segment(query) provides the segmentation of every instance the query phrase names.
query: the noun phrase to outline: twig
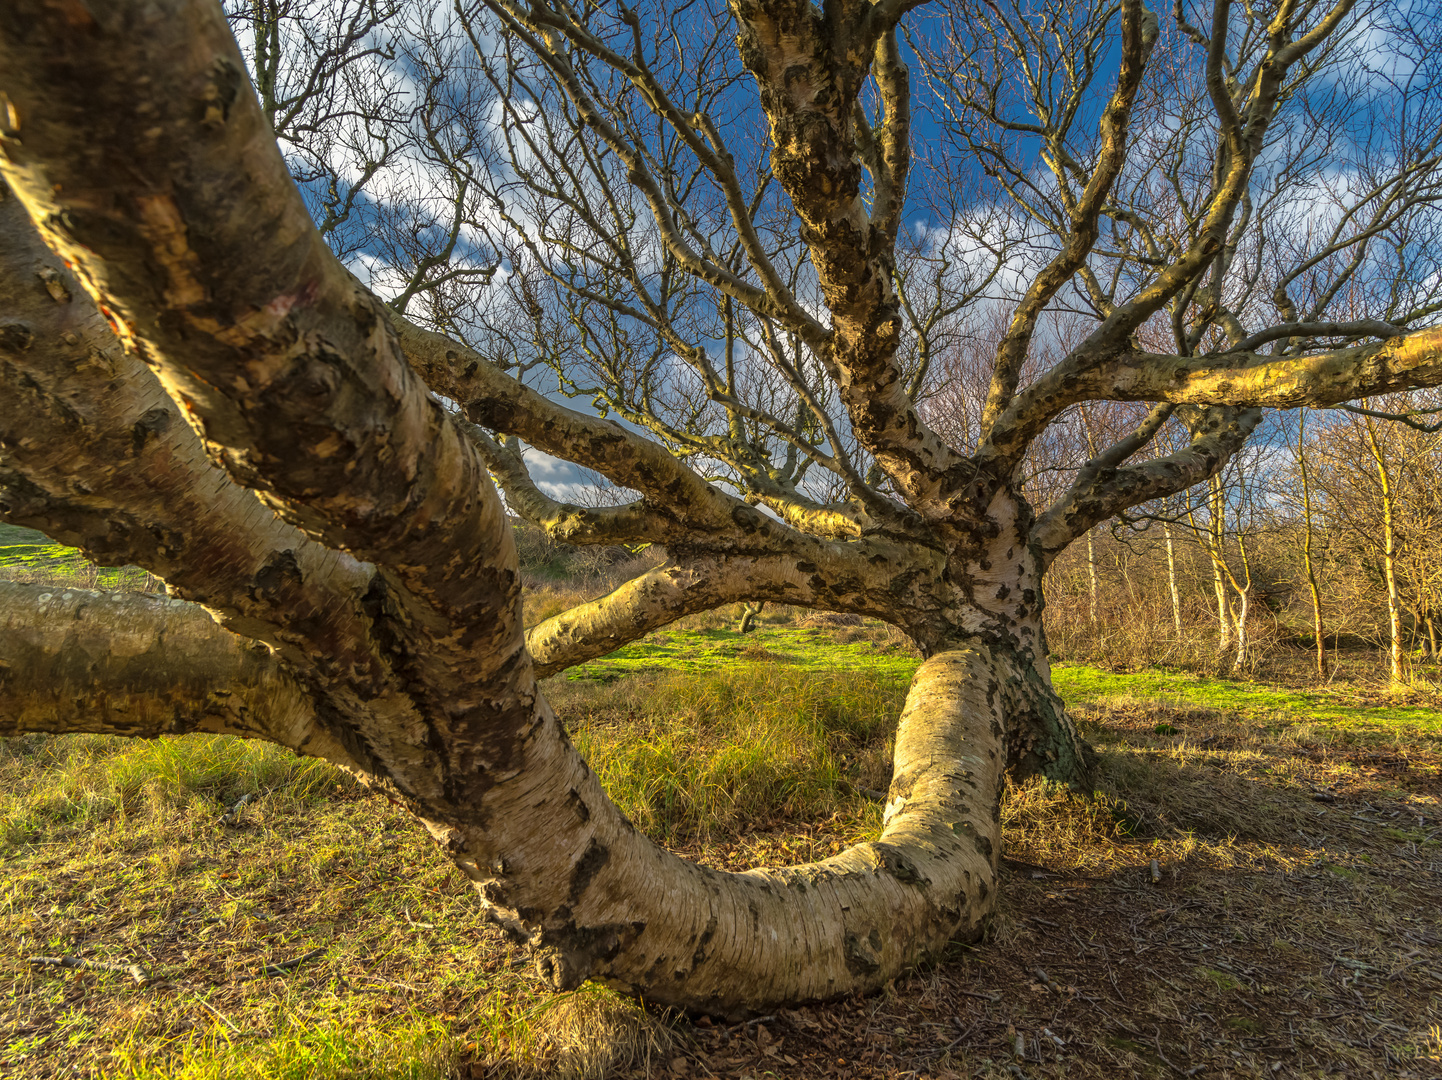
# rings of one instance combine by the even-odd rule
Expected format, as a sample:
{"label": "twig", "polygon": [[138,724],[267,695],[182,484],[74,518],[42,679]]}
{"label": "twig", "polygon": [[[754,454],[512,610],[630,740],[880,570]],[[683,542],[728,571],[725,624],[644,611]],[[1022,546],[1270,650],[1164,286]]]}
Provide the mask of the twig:
{"label": "twig", "polygon": [[243,982],[261,978],[287,974],[302,964],[325,954],[326,950],[323,948],[319,948],[287,961],[271,965],[265,965],[259,974],[244,977],[237,981]]}
{"label": "twig", "polygon": [[962,995],[986,1001],[992,1003],[998,1003],[1001,999],[1000,994],[991,994],[961,989],[957,989],[956,992]]}
{"label": "twig", "polygon": [[1156,1046],[1158,1058],[1165,1064],[1175,1072],[1183,1076],[1190,1075],[1169,1060],[1162,1051],[1160,1039],[1160,1030],[1158,1026],[1153,1044]]}
{"label": "twig", "polygon": [[239,1029],[226,1017],[197,994],[194,1000],[204,1008],[206,1009],[219,1019],[234,1032],[240,1034]]}
{"label": "twig", "polygon": [[145,985],[151,981],[148,973],[138,964],[119,964],[68,955],[62,956],[36,956],[29,958],[29,963],[36,966],[55,966],[73,970],[88,969],[101,970],[128,974],[138,985]]}
{"label": "twig", "polygon": [[252,801],[252,794],[248,793],[241,796],[239,800],[224,814],[220,817],[218,824],[225,826],[234,826],[239,824],[241,814],[247,804]]}
{"label": "twig", "polygon": [[415,928],[428,929],[434,929],[436,924],[428,922],[419,922],[411,918],[407,905],[403,905],[403,914],[408,924]]}

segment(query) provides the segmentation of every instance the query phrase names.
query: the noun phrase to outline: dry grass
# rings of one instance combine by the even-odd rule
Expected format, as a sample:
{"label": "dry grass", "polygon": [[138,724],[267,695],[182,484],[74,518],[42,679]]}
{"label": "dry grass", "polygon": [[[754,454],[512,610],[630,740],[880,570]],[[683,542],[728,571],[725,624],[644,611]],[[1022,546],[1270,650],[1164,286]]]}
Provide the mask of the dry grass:
{"label": "dry grass", "polygon": [[[526,958],[480,920],[470,892],[406,818],[322,766],[225,740],[16,739],[0,755],[0,855],[4,860],[0,974],[10,988],[0,1015],[0,1073],[26,1080],[64,1076],[358,1078],[845,1077],[1442,1076],[1442,756],[1434,742],[1347,741],[1330,722],[1266,723],[1182,703],[1116,697],[1075,710],[1101,754],[1103,790],[1089,801],[1040,784],[1010,792],[1004,806],[1005,859],[1002,905],[988,939],[870,999],[787,1011],[758,1025],[718,1026],[655,1015],[599,987],[556,998],[533,976]],[[552,686],[552,695],[629,811],[691,856],[724,868],[803,861],[832,854],[875,828],[875,804],[848,794],[847,782],[881,787],[897,687],[852,674],[818,677],[764,660],[701,677],[667,673]],[[67,955],[145,966],[153,981],[138,986],[121,972],[31,968],[30,955]],[[729,761],[750,761],[758,744],[771,771],[724,788]],[[235,829],[219,825],[220,814],[244,792],[258,795]],[[256,979],[264,964],[325,951],[281,976]],[[655,747],[673,732],[685,733],[664,756]],[[724,795],[705,800],[706,775]]]}

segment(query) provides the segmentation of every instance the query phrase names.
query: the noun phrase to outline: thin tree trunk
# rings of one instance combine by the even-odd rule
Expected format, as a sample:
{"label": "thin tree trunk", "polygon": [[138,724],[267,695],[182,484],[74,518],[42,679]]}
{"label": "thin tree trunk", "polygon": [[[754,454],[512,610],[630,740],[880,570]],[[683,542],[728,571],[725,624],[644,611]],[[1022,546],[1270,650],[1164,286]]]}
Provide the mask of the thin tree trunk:
{"label": "thin tree trunk", "polygon": [[1208,497],[1209,519],[1204,530],[1197,525],[1193,514],[1189,510],[1188,517],[1193,533],[1206,549],[1210,559],[1218,622],[1218,653],[1223,654],[1228,651],[1231,640],[1231,625],[1227,589],[1227,579],[1229,572],[1225,564],[1221,546],[1225,533],[1225,524],[1222,516],[1224,504],[1220,479],[1212,476],[1208,482],[1209,493]]}
{"label": "thin tree trunk", "polygon": [[1249,658],[1248,624],[1250,600],[1250,592],[1252,585],[1250,562],[1242,530],[1239,525],[1238,540],[1244,575],[1241,587],[1232,579],[1232,584],[1240,599],[1239,609],[1236,614],[1236,651],[1233,667],[1233,672],[1242,672]]}
{"label": "thin tree trunk", "polygon": [[1380,486],[1384,536],[1383,553],[1384,578],[1386,583],[1389,630],[1389,658],[1390,678],[1393,684],[1404,684],[1401,654],[1401,611],[1396,574],[1397,539],[1395,523],[1395,494],[1385,456],[1377,438],[1373,421],[1367,417],[1365,424],[1368,443],[1377,471]]}
{"label": "thin tree trunk", "polygon": [[1319,680],[1325,680],[1328,674],[1325,647],[1321,599],[1313,556],[1313,511],[1309,468],[1306,455],[1305,428],[1306,413],[1304,409],[1299,412],[1298,435],[1298,459],[1302,486],[1304,519],[1304,542],[1303,547],[1304,565],[1308,580],[1312,605],[1317,672]]}
{"label": "thin tree trunk", "polygon": [[750,632],[754,627],[756,621],[764,607],[765,602],[761,601],[754,604],[743,604],[743,610],[736,627],[738,633],[745,634]]}
{"label": "thin tree trunk", "polygon": [[1089,619],[1094,629],[1098,621],[1098,578],[1096,566],[1096,557],[1092,530],[1088,530],[1086,534],[1088,571],[1089,577]]}
{"label": "thin tree trunk", "polygon": [[1168,577],[1172,608],[1174,629],[1175,635],[1180,638],[1182,631],[1181,608],[1179,589],[1177,577],[1174,546],[1169,523],[1164,523],[1163,528],[1167,555]]}

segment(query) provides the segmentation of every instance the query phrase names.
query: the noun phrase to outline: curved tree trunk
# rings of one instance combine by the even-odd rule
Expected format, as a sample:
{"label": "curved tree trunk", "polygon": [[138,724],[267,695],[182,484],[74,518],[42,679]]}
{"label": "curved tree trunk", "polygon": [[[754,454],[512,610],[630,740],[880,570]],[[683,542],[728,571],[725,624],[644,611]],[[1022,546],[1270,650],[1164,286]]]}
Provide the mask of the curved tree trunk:
{"label": "curved tree trunk", "polygon": [[753,604],[748,603],[743,605],[743,609],[736,626],[736,631],[741,634],[749,633],[754,628],[756,621],[764,607],[764,600]]}
{"label": "curved tree trunk", "polygon": [[[542,973],[560,990],[597,978],[655,1001],[737,1017],[786,1003],[873,990],[958,937],[977,938],[994,908],[1007,716],[1034,707],[1034,675],[1017,668],[1007,653],[976,638],[925,660],[914,679],[897,730],[894,771],[881,837],[820,863],[731,874],[688,863],[646,839],[611,803],[535,686],[528,659],[517,661],[512,684],[532,706],[492,737],[508,747],[507,768],[482,788],[430,793],[420,816],[474,885],[491,917],[534,948]],[[81,730],[138,736],[207,731],[265,738],[351,765],[269,648],[225,633],[197,606],[170,599],[0,583],[0,732]],[[421,786],[399,754],[389,763],[401,790]]]}

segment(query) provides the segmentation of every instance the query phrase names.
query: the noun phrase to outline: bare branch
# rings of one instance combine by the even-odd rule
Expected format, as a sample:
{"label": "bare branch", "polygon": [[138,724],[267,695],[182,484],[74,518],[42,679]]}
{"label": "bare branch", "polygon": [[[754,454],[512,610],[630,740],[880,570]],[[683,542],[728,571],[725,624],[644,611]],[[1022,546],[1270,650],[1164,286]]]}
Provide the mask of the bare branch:
{"label": "bare branch", "polygon": [[1315,338],[1332,337],[1355,338],[1363,337],[1390,338],[1402,336],[1407,331],[1389,323],[1378,320],[1360,320],[1349,322],[1295,322],[1272,327],[1252,335],[1225,350],[1224,353],[1245,352],[1253,351],[1259,346],[1275,340],[1289,338]]}
{"label": "bare branch", "polygon": [[1048,563],[1073,540],[1097,524],[1129,508],[1182,491],[1214,476],[1260,423],[1264,412],[1259,408],[1237,409],[1218,406],[1200,411],[1183,405],[1192,431],[1191,443],[1177,452],[1129,466],[1118,467],[1124,459],[1149,441],[1175,407],[1169,404],[1153,409],[1138,431],[1083,466],[1069,491],[1038,518],[1031,534]]}
{"label": "bare branch", "polygon": [[198,732],[260,738],[344,765],[354,764],[340,744],[320,726],[308,693],[286,672],[269,647],[222,630],[204,609],[177,599],[144,594],[99,592],[0,581],[0,736],[33,732],[110,734],[144,738]]}
{"label": "bare branch", "polygon": [[464,429],[477,447],[495,480],[505,494],[508,506],[523,518],[539,527],[553,540],[576,545],[609,545],[639,542],[661,542],[683,533],[675,517],[651,510],[643,500],[612,507],[585,507],[552,499],[536,485],[522,457],[519,445],[501,445],[476,425],[465,423]]}

